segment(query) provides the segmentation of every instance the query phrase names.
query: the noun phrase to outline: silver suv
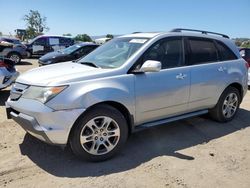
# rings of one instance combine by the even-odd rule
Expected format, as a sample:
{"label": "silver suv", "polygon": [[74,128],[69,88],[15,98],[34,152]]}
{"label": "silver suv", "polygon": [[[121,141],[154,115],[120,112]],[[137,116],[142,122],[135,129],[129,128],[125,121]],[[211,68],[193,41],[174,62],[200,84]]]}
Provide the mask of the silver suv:
{"label": "silver suv", "polygon": [[136,130],[203,114],[209,113],[214,120],[221,122],[226,122],[232,120],[236,114],[242,100],[247,91],[248,71],[248,65],[241,57],[237,48],[234,44],[226,35],[204,31],[176,29],[170,32],[160,33],[136,33],[118,37],[98,48],[77,62],[66,62],[59,65],[51,65],[34,69],[19,76],[12,88],[10,96],[6,104],[8,117],[20,124],[27,132],[45,142],[60,145],[69,144],[75,154],[81,158],[88,160],[97,161],[108,159],[120,150],[125,143],[129,135]]}

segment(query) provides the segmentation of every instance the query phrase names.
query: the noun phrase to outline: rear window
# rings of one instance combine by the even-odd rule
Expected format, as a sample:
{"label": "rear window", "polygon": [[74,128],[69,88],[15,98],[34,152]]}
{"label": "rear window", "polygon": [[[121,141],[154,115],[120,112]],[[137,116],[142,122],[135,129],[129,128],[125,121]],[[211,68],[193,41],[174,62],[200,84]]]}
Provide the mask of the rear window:
{"label": "rear window", "polygon": [[232,49],[230,49],[224,44],[222,42],[216,41],[217,45],[220,55],[220,60],[223,61],[232,60],[237,59],[236,55],[230,50]]}
{"label": "rear window", "polygon": [[188,56],[188,62],[190,65],[206,63],[210,62],[214,62],[218,61],[218,57],[217,50],[213,41],[211,40],[195,38],[189,38],[188,41],[189,39],[190,52]]}

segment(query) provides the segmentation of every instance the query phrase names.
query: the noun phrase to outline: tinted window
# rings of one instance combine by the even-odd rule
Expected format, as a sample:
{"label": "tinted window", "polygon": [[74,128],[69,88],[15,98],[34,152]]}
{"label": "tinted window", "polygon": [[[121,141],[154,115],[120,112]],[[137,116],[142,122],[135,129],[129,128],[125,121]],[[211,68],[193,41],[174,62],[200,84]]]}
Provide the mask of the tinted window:
{"label": "tinted window", "polygon": [[34,45],[46,46],[46,40],[47,42],[46,38],[40,38],[36,40],[35,40],[33,44]]}
{"label": "tinted window", "polygon": [[59,41],[61,45],[69,45],[73,44],[72,39],[68,38],[64,38],[62,37],[58,39],[60,40]]}
{"label": "tinted window", "polygon": [[85,56],[86,55],[92,51],[94,50],[93,46],[87,46],[83,47],[76,52],[77,53],[81,56]]}
{"label": "tinted window", "polygon": [[222,43],[217,41],[218,51],[219,49],[220,55],[220,59],[221,61],[232,60],[237,59],[236,55],[225,45]]}
{"label": "tinted window", "polygon": [[250,49],[246,49],[245,52],[246,57],[249,58],[250,58]]}
{"label": "tinted window", "polygon": [[179,39],[165,39],[160,41],[156,43],[148,50],[146,52],[143,56],[141,60],[142,61],[141,64],[148,60],[153,60],[160,61],[162,65],[162,69],[170,68],[175,67],[181,66],[183,61],[182,57],[183,57],[182,39],[181,38]]}
{"label": "tinted window", "polygon": [[190,38],[189,41],[190,48],[190,52],[188,55],[187,59],[188,63],[192,65],[195,64],[199,64],[203,63],[214,62],[218,60],[218,56],[217,51],[215,45],[212,40],[202,39]]}

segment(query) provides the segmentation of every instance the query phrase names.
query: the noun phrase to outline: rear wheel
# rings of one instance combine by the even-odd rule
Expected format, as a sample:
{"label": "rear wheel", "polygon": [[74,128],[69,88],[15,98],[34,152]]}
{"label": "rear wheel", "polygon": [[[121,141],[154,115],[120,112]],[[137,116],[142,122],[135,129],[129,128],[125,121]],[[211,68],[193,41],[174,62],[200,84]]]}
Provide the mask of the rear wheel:
{"label": "rear wheel", "polygon": [[228,87],[222,94],[217,104],[210,112],[211,117],[217,121],[221,122],[225,122],[230,121],[233,119],[237,112],[241,101],[239,90],[233,87]]}
{"label": "rear wheel", "polygon": [[16,64],[20,62],[21,60],[21,55],[17,53],[13,52],[9,54],[8,53],[7,57],[16,63]]}
{"label": "rear wheel", "polygon": [[32,54],[31,56],[31,52],[27,51],[27,58],[31,58]]}
{"label": "rear wheel", "polygon": [[70,144],[72,151],[79,157],[91,161],[100,161],[105,160],[115,155],[121,148],[125,143],[127,139],[128,133],[128,129],[126,121],[123,115],[116,109],[110,106],[106,105],[99,105],[94,108],[82,116],[76,123],[72,131],[70,138]]}

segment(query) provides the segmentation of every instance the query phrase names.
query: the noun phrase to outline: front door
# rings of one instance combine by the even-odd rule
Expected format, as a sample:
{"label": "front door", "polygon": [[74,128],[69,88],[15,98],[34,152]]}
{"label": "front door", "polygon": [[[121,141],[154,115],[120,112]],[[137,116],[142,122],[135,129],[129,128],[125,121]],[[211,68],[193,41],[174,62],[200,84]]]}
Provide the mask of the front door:
{"label": "front door", "polygon": [[139,74],[135,74],[135,84],[136,106],[136,124],[140,124],[166,118],[170,116],[178,115],[186,112],[188,103],[189,96],[190,78],[190,74],[189,67],[185,67],[183,61],[184,57],[183,52],[183,41],[181,37],[176,38],[169,38],[163,39],[157,42],[150,47],[144,54],[140,59],[142,65],[146,60],[154,60],[162,62],[162,70],[158,72],[150,72]]}

